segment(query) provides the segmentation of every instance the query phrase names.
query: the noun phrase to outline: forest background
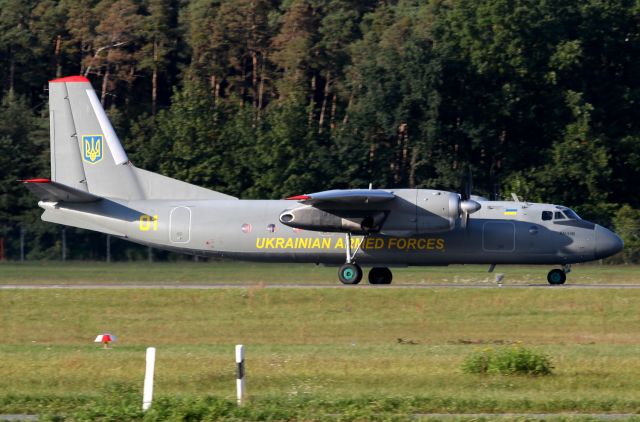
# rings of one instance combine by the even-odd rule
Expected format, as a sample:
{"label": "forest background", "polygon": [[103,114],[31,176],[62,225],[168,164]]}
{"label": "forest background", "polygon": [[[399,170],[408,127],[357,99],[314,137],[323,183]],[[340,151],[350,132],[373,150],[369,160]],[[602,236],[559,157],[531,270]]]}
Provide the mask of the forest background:
{"label": "forest background", "polygon": [[[461,172],[469,166],[474,176],[474,193],[501,199],[514,192],[526,200],[562,204],[572,207],[585,218],[615,229],[625,239],[626,250],[613,261],[640,262],[640,151],[640,1],[636,0],[190,0],[0,0],[0,233],[8,259],[20,259],[20,233],[25,234],[25,259],[59,259],[62,247],[60,226],[42,223],[36,199],[16,180],[49,175],[48,79],[81,73],[91,80],[134,165],[243,198],[275,198],[333,188],[394,187],[438,188],[459,191]],[[104,235],[66,228],[67,258],[100,260],[105,258]],[[121,241],[112,250],[113,259],[146,259],[146,250]]]}

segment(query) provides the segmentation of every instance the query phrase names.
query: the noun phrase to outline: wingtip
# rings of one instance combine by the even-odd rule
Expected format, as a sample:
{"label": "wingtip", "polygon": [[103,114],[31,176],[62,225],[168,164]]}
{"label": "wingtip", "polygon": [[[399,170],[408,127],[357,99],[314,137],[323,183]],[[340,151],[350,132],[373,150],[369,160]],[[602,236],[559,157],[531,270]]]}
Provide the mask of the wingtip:
{"label": "wingtip", "polygon": [[74,76],[71,76],[59,78],[54,79],[49,81],[49,83],[58,83],[79,82],[90,82],[86,77],[78,75]]}

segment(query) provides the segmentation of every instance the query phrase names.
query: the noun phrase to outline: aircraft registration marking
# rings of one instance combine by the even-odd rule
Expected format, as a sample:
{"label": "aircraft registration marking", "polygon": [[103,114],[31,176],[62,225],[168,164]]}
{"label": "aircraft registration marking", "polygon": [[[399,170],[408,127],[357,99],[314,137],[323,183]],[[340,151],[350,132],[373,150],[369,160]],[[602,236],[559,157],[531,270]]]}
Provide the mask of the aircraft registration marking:
{"label": "aircraft registration marking", "polygon": [[150,215],[142,214],[139,219],[139,230],[144,232],[149,231],[158,231],[158,215],[148,216]]}
{"label": "aircraft registration marking", "polygon": [[[295,238],[273,237],[258,237],[256,240],[256,249],[345,249],[345,240],[342,238],[323,238],[299,237]],[[403,250],[427,250],[444,251],[445,247],[445,240],[441,238],[411,238],[392,237],[388,238],[369,238],[365,239],[360,247],[364,250],[378,250],[382,249]],[[359,245],[361,238],[352,238],[351,247],[354,248]]]}

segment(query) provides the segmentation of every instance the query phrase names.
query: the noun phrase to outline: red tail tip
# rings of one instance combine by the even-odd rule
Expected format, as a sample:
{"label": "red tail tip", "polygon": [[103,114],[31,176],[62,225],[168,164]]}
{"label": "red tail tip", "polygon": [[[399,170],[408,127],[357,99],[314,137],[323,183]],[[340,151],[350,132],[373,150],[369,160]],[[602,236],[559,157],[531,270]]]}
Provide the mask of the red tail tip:
{"label": "red tail tip", "polygon": [[292,196],[285,199],[290,200],[295,200],[302,201],[311,199],[311,196],[307,195],[298,195],[296,196]]}
{"label": "red tail tip", "polygon": [[89,81],[86,77],[80,76],[67,76],[69,77],[65,77],[54,79],[49,81],[50,83],[69,82],[89,82]]}

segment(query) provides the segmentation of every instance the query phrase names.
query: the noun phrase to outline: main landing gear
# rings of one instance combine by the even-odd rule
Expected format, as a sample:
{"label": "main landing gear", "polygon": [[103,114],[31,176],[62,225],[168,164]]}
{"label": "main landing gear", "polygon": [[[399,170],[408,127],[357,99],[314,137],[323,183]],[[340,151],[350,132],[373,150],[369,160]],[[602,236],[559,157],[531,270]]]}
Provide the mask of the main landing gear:
{"label": "main landing gear", "polygon": [[[362,280],[363,274],[363,270],[358,264],[352,263],[345,263],[340,268],[338,274],[339,279],[343,284],[352,285],[358,284]],[[378,284],[382,285],[387,284],[391,284],[392,280],[392,273],[390,269],[386,267],[372,267],[369,272],[368,279],[370,284]]]}
{"label": "main landing gear", "polygon": [[562,269],[554,269],[549,272],[547,276],[548,283],[551,285],[561,285],[565,283],[566,279],[566,274],[571,271],[571,267],[569,264],[565,264]]}
{"label": "main landing gear", "polygon": [[[352,285],[358,284],[362,280],[363,274],[363,270],[354,260],[355,255],[361,247],[362,243],[366,237],[362,239],[353,252],[351,249],[351,234],[346,232],[346,263],[342,265],[339,269],[338,275],[339,279],[343,284]],[[392,274],[388,267],[374,267],[369,272],[368,278],[370,284],[390,284],[392,280]]]}

